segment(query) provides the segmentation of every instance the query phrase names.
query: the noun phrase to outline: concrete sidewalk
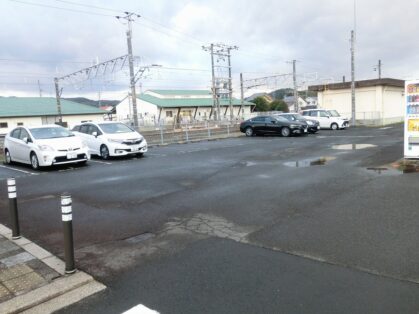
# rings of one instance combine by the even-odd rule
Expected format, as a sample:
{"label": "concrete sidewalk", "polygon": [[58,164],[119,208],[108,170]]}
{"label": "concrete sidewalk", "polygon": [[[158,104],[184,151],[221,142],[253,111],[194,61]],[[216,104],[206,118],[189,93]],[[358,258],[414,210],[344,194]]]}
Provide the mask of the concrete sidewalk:
{"label": "concrete sidewalk", "polygon": [[50,313],[64,307],[79,301],[84,298],[105,289],[105,286],[97,282],[89,275],[83,272],[79,271],[71,275],[65,275],[64,271],[65,267],[64,262],[34,243],[23,237],[17,240],[11,240],[11,230],[0,224],[0,313]]}

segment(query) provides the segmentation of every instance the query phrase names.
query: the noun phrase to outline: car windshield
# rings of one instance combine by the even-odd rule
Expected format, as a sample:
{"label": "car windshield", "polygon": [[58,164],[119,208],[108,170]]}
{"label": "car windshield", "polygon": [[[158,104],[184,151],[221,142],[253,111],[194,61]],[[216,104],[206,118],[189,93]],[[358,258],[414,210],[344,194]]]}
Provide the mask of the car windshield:
{"label": "car windshield", "polygon": [[133,130],[126,125],[122,123],[102,123],[104,124],[99,124],[100,128],[102,129],[104,133],[112,134],[125,133],[134,132],[134,130]]}
{"label": "car windshield", "polygon": [[35,139],[47,139],[58,138],[71,137],[75,135],[63,127],[43,127],[41,128],[33,128],[29,129]]}
{"label": "car windshield", "polygon": [[332,117],[340,117],[340,114],[335,110],[328,110],[328,111]]}

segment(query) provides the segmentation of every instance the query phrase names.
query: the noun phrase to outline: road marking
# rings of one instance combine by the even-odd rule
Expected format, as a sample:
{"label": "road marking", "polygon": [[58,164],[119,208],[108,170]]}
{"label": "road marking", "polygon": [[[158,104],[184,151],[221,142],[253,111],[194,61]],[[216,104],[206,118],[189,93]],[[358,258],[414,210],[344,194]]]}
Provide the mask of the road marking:
{"label": "road marking", "polygon": [[148,308],[141,304],[138,305],[122,313],[123,314],[158,314],[160,313],[156,311]]}
{"label": "road marking", "polygon": [[381,130],[391,129],[394,127],[383,127],[381,128],[379,129]]}
{"label": "road marking", "polygon": [[90,162],[94,162],[102,164],[112,165],[112,163],[108,162],[101,161],[95,160],[89,160]]}
{"label": "road marking", "polygon": [[0,165],[1,168],[3,168],[16,171],[21,172],[27,174],[36,175],[39,173],[35,173],[24,170],[18,169],[15,168],[2,165]]}

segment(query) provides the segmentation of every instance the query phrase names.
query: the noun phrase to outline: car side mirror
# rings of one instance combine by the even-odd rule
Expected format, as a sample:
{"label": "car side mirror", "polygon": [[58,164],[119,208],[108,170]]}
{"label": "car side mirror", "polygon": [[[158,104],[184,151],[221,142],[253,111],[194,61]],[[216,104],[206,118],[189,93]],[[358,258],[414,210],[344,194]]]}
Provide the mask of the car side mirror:
{"label": "car side mirror", "polygon": [[27,145],[29,141],[28,137],[24,137],[22,140],[23,140]]}
{"label": "car side mirror", "polygon": [[97,135],[99,134],[95,131],[96,132],[92,132],[92,135],[95,137],[99,136]]}
{"label": "car side mirror", "polygon": [[270,121],[273,123],[271,124],[275,124],[278,123],[274,120]]}

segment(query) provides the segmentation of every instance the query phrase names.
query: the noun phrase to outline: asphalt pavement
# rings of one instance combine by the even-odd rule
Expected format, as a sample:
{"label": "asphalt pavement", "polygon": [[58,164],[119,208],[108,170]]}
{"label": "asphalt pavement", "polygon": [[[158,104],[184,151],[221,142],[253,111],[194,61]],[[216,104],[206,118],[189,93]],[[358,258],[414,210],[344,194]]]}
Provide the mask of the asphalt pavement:
{"label": "asphalt pavement", "polygon": [[418,174],[404,174],[393,167],[402,156],[403,131],[401,124],[388,128],[360,128],[337,131],[322,131],[315,135],[286,138],[274,136],[229,139],[151,148],[144,158],[121,158],[104,161],[95,158],[86,166],[57,168],[36,172],[25,166],[0,167],[0,223],[8,224],[5,178],[14,175],[17,179],[22,234],[58,256],[63,256],[59,200],[60,193],[69,192],[73,197],[73,219],[77,266],[108,286],[107,290],[63,311],[63,313],[121,313],[141,303],[161,313],[415,313],[419,310],[419,252],[417,245],[419,238],[419,221],[417,184]]}

